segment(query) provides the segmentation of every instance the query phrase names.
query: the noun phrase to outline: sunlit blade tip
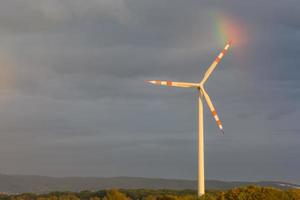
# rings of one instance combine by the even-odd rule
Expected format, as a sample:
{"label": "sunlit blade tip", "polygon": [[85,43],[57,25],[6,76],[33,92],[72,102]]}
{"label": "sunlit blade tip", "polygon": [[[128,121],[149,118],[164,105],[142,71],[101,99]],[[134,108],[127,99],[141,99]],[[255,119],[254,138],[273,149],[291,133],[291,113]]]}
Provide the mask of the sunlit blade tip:
{"label": "sunlit blade tip", "polygon": [[228,42],[224,49],[227,50],[228,50],[231,45],[232,47],[232,40],[228,41]]}
{"label": "sunlit blade tip", "polygon": [[146,80],[145,82],[147,83],[156,84],[156,81],[152,80]]}

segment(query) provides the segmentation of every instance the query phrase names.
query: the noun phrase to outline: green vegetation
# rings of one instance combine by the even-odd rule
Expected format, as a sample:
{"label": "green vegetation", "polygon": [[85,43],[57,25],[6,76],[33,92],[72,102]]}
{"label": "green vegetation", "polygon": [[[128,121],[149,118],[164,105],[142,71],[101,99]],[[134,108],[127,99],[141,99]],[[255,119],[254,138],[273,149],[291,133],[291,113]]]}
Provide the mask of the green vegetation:
{"label": "green vegetation", "polygon": [[118,190],[114,189],[110,190],[103,190],[95,192],[89,191],[82,191],[77,193],[69,192],[54,192],[46,194],[32,194],[28,193],[15,195],[10,195],[0,194],[0,200],[300,200],[300,189],[281,190],[268,187],[248,186],[246,187],[236,188],[229,190],[224,191],[216,190],[207,191],[206,195],[203,196],[199,199],[197,199],[195,191],[191,190],[184,190],[180,191],[174,190],[149,190],[145,189],[129,190],[124,190],[122,189]]}

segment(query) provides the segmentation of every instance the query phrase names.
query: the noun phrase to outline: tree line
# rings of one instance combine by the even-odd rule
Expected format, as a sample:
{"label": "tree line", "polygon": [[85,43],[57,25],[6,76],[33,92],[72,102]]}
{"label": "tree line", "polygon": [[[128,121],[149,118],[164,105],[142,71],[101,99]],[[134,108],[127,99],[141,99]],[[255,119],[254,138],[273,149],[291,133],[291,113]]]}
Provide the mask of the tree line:
{"label": "tree line", "polygon": [[83,191],[75,193],[73,192],[53,192],[46,194],[39,194],[27,193],[15,195],[0,194],[0,200],[300,200],[300,189],[281,190],[269,187],[248,186],[246,187],[236,188],[229,190],[211,190],[207,191],[205,195],[200,198],[197,198],[196,191],[192,190],[183,190],[179,191],[175,190],[152,190],[144,189],[128,190],[120,189],[102,190],[94,192],[92,191]]}

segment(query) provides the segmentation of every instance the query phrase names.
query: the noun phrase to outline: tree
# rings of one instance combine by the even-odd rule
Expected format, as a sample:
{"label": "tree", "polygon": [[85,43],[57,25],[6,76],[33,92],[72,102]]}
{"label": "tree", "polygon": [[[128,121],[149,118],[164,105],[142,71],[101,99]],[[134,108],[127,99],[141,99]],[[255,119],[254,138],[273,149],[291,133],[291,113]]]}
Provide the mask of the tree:
{"label": "tree", "polygon": [[113,190],[108,190],[106,196],[102,199],[105,200],[132,200],[124,194],[115,189],[111,189]]}
{"label": "tree", "polygon": [[98,197],[91,197],[90,200],[102,200]]}

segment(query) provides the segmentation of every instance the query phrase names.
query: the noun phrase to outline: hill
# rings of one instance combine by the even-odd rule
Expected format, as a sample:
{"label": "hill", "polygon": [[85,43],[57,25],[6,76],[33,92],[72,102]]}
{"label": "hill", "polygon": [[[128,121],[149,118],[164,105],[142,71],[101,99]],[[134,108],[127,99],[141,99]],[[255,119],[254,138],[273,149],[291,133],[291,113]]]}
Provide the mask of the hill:
{"label": "hill", "polygon": [[[192,189],[196,189],[197,184],[196,181],[188,180],[166,179],[143,178],[123,177],[102,178],[94,177],[62,177],[64,178],[42,176],[22,175],[8,175],[0,174],[0,192],[9,193],[22,193],[26,192],[37,193],[44,193],[54,191],[68,191],[77,192],[83,190],[89,190],[93,191],[103,189],[117,188],[130,189],[140,188],[155,189],[173,189],[177,190]],[[206,189],[229,189],[242,186],[251,185],[266,186],[281,189],[300,188],[300,185],[281,182],[231,182],[212,180],[206,180]]]}

